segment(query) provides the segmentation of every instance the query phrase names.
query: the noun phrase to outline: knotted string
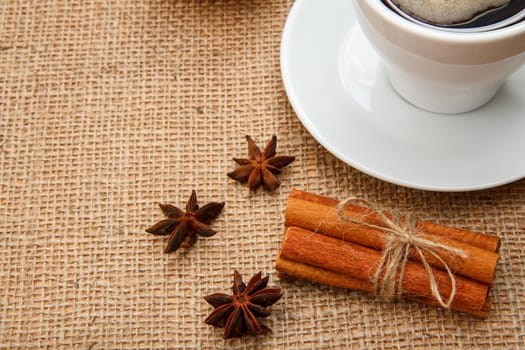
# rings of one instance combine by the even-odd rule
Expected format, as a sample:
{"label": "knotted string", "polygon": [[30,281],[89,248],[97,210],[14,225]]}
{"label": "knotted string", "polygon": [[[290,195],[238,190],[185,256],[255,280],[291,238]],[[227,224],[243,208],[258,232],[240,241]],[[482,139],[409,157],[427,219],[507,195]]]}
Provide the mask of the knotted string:
{"label": "knotted string", "polygon": [[[396,213],[391,219],[365,199],[351,197],[337,204],[337,213],[343,221],[353,223],[380,230],[388,234],[384,242],[383,254],[372,280],[376,294],[387,299],[399,298],[403,292],[403,279],[407,262],[412,251],[416,252],[428,276],[432,294],[441,306],[449,308],[454,299],[456,292],[456,283],[455,276],[446,262],[436,253],[437,249],[442,250],[459,258],[463,259],[467,258],[467,253],[463,250],[423,238],[419,233],[416,226],[417,222],[411,215],[402,217]],[[447,271],[451,284],[451,292],[448,300],[444,301],[439,291],[437,282],[432,269],[426,258],[427,254],[435,257]],[[382,225],[371,224],[362,219],[350,217],[344,213],[344,208],[349,204],[363,205],[370,208],[370,214],[375,214],[379,219]]]}

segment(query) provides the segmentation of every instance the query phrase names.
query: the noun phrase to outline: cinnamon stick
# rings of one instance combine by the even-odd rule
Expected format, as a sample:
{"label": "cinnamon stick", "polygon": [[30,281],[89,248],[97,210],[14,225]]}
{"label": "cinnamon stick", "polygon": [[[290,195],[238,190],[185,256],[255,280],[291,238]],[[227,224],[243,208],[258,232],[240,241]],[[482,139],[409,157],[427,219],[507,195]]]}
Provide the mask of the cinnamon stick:
{"label": "cinnamon stick", "polygon": [[[448,238],[483,249],[493,252],[499,252],[500,242],[499,237],[450,227],[424,221],[420,221],[417,226],[422,232],[442,236]],[[297,199],[319,204],[335,208],[339,204],[338,200],[328,197],[295,189],[293,189],[290,194],[289,199]],[[370,213],[369,208],[365,208],[357,205],[348,205],[346,208],[350,216],[355,215],[365,219],[369,223],[381,225],[381,220],[375,215]],[[288,224],[288,217],[285,223],[286,226],[299,226],[292,223]]]}
{"label": "cinnamon stick", "polygon": [[[338,202],[334,199],[296,190],[293,190],[288,200],[285,215],[285,225],[300,227],[346,241],[356,243],[363,246],[379,250],[383,250],[385,239],[388,234],[381,230],[367,227],[361,224],[347,222],[341,219],[336,209]],[[418,226],[421,231],[420,236],[429,240],[439,242],[450,247],[460,249],[466,253],[468,257],[464,260],[439,249],[435,251],[454,272],[471,279],[490,284],[493,282],[493,278],[499,254],[495,252],[499,247],[499,241],[497,237],[461,230],[454,229],[439,225],[419,221]],[[371,214],[369,209],[349,204],[345,209],[345,215],[376,225],[383,224],[375,214]],[[443,269],[442,263],[435,257],[427,254],[425,257],[430,264]],[[414,252],[409,257],[413,260],[420,261],[421,257]]]}
{"label": "cinnamon stick", "polygon": [[[373,292],[373,287],[371,282],[369,282],[314,266],[291,260],[278,256],[276,260],[276,268],[279,272],[279,277],[285,279],[294,279],[315,282],[340,288],[368,292]],[[451,309],[463,312],[483,318],[488,318],[491,302],[490,298],[487,298],[481,310],[474,310],[463,308],[454,304]],[[411,298],[407,295],[407,299],[414,300],[425,304],[434,305],[439,305],[434,299],[416,298]]]}
{"label": "cinnamon stick", "polygon": [[[382,256],[380,251],[312,232],[298,227],[291,227],[286,230],[280,254],[282,258],[317,267],[367,283],[360,282],[359,286],[354,286],[355,289],[364,290],[370,292],[372,287],[369,283],[376,271]],[[456,295],[451,305],[453,309],[481,311],[486,303],[489,286],[485,284],[456,275]],[[434,300],[429,284],[429,277],[422,265],[415,262],[408,262],[405,267],[405,271],[402,282],[402,286],[404,295],[414,299]],[[448,274],[438,269],[433,269],[434,276],[437,282],[441,296],[446,300],[451,294],[451,282]]]}

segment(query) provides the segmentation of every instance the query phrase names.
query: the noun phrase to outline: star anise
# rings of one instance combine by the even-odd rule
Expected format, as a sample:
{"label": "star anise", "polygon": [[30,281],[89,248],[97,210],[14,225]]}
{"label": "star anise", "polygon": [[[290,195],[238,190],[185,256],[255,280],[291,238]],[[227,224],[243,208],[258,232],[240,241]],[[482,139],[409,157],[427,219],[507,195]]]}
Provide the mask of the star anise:
{"label": "star anise", "polygon": [[257,146],[250,136],[245,136],[248,143],[248,150],[250,159],[246,159],[232,158],[239,166],[236,170],[227,174],[229,177],[242,183],[248,183],[248,187],[253,191],[257,189],[262,184],[268,191],[272,191],[279,187],[280,182],[276,175],[280,173],[282,168],[294,161],[296,157],[288,156],[276,156],[276,147],[277,139],[275,134],[268,143],[263,151]]}
{"label": "star anise", "polygon": [[197,234],[201,236],[208,237],[215,235],[216,231],[212,229],[209,225],[220,213],[224,207],[225,203],[212,202],[200,208],[197,203],[197,198],[196,193],[194,189],[186,205],[186,212],[170,204],[159,204],[162,211],[168,218],[157,223],[145,231],[155,235],[170,235],[167,246],[163,252],[168,253],[176,251],[180,247],[187,248],[191,246],[196,242]]}
{"label": "star anise", "polygon": [[266,288],[269,277],[261,278],[261,271],[251,278],[247,285],[244,284],[241,276],[237,270],[234,270],[233,295],[218,293],[213,294],[205,297],[206,301],[216,309],[206,318],[205,323],[220,328],[225,328],[223,338],[240,338],[243,334],[258,335],[270,332],[270,328],[260,324],[257,317],[263,318],[269,316],[270,312],[266,307],[275,304],[282,296],[281,289],[277,288]]}

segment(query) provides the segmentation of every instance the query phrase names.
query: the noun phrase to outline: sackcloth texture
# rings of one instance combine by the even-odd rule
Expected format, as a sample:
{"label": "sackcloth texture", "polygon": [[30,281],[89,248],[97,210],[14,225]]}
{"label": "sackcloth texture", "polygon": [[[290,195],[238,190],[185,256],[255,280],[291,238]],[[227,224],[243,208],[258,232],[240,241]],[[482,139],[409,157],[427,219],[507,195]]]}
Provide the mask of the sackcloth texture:
{"label": "sackcloth texture", "polygon": [[[302,126],[288,102],[280,77],[279,46],[284,23],[293,0],[143,0],[56,0],[26,1],[2,0],[0,10],[0,349],[393,349],[416,348],[449,349],[519,349],[525,342],[525,180],[491,190],[468,193],[436,193],[407,189],[372,178],[342,163],[320,146]],[[493,290],[494,306],[488,320],[406,301],[388,304],[364,294],[305,282],[279,281],[273,264],[283,236],[285,201],[292,187],[338,198],[358,195],[386,208],[405,210],[432,222],[499,235],[503,242]],[[202,297],[213,292],[230,292],[234,268],[247,278],[259,271],[270,275],[270,286],[282,287],[285,297],[273,307],[266,324],[274,330],[270,335],[223,341],[222,331],[202,323],[212,309]],[[194,188],[201,204],[225,200],[225,210],[212,226],[220,232],[213,237],[202,238],[191,248],[163,255],[166,238],[146,234],[145,229],[163,218],[157,203],[172,203],[182,207]],[[225,176],[236,167],[231,157],[245,157],[247,133],[262,147],[275,133],[278,137],[277,152],[298,157],[281,175],[282,185],[275,193],[253,192]]]}

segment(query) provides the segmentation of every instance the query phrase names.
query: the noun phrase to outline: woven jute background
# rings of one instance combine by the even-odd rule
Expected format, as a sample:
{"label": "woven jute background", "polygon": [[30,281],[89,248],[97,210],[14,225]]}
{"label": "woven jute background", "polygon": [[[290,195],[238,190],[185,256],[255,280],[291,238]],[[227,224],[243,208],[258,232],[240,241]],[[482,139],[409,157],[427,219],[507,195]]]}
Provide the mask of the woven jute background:
{"label": "woven jute background", "polygon": [[[178,348],[199,349],[444,348],[520,348],[525,340],[525,180],[495,189],[471,193],[436,193],[411,190],[382,182],[350,168],[323,149],[303,128],[286,99],[279,71],[279,44],[284,22],[293,0],[170,1],[166,0],[15,1],[0,1],[0,344],[1,348],[157,349]],[[411,302],[386,304],[360,293],[303,282],[279,281],[273,265],[282,238],[285,200],[293,187],[335,197],[360,196],[388,207],[409,211],[429,221],[499,235],[504,241],[493,290],[494,308],[488,321]],[[212,308],[202,298],[205,294],[230,291],[233,269],[238,269],[246,278],[259,271],[270,275],[270,285],[282,287],[285,297],[273,307],[267,323],[274,331],[271,335],[223,341],[222,332],[202,323]],[[167,238],[146,234],[145,229],[163,217],[158,202],[183,206],[194,188],[201,203],[226,201],[224,212],[212,225],[220,232],[213,237],[200,239],[194,247],[168,255],[162,253]],[[230,158],[246,156],[246,133],[263,146],[274,133],[278,136],[278,153],[298,156],[296,161],[281,174],[282,185],[275,193],[253,192],[225,176],[235,165]]]}

